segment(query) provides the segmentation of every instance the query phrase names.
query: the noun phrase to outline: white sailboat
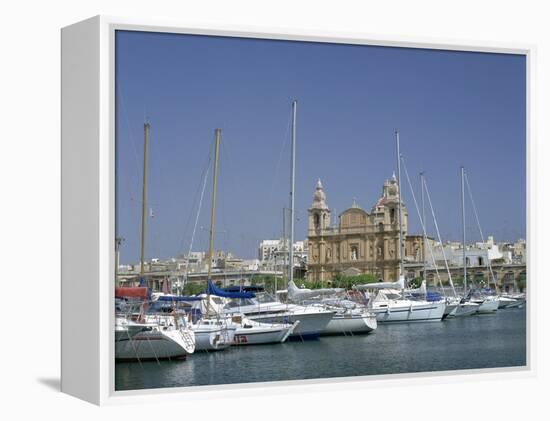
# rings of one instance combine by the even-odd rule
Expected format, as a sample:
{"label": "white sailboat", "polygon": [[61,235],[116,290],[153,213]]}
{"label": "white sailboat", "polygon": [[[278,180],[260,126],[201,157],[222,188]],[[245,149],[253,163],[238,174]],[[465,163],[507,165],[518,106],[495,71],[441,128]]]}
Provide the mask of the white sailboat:
{"label": "white sailboat", "polygon": [[[300,322],[290,323],[263,323],[250,319],[243,314],[237,311],[226,311],[235,301],[221,296],[216,296],[216,294],[225,294],[221,289],[218,293],[216,289],[208,295],[202,294],[202,300],[198,302],[204,311],[207,306],[209,310],[220,323],[226,326],[225,330],[232,333],[225,341],[233,345],[250,345],[285,342]],[[206,300],[210,300],[210,304],[206,304]],[[229,295],[236,293],[227,293]]]}
{"label": "white sailboat", "polygon": [[[333,317],[336,312],[315,306],[303,306],[281,303],[267,294],[263,294],[263,297],[248,301],[239,303],[238,311],[250,319],[263,323],[273,323],[277,324],[284,323],[294,324],[299,322],[290,335],[290,339],[317,339]],[[294,275],[294,252],[293,248],[294,240],[295,180],[296,123],[297,101],[292,100],[292,120],[291,143],[290,170],[290,226],[288,275],[289,285],[294,285],[293,279]],[[234,308],[228,307],[225,311],[234,311]]]}
{"label": "white sailboat", "polygon": [[192,325],[192,328],[195,335],[196,347],[196,351],[218,351],[226,349],[235,342],[236,326],[231,326],[227,321],[214,318],[202,318]]}
{"label": "white sailboat", "polygon": [[498,298],[499,304],[498,308],[501,309],[505,308],[509,308],[515,304],[516,304],[517,300],[514,299],[507,296],[501,295]]}
{"label": "white sailboat", "polygon": [[[499,301],[498,296],[491,294],[485,294],[478,290],[479,291],[471,291],[468,295],[468,301],[479,306],[477,309],[477,313],[482,314],[493,313],[497,311],[499,307]],[[467,262],[466,257],[465,217],[465,199],[464,195],[465,187],[465,181],[468,183],[465,172],[464,167],[461,167],[461,185],[463,228],[463,260],[464,272],[465,294],[466,297],[466,291],[467,271],[466,266]],[[472,206],[481,238],[484,242],[484,238],[471,191],[468,184],[468,187]],[[489,256],[487,256],[487,266],[496,289],[498,288],[494,276],[491,265]]]}
{"label": "white sailboat", "polygon": [[129,336],[120,335],[118,339],[115,343],[115,359],[118,361],[138,361],[168,359],[185,359],[188,354],[192,354],[195,350],[195,338],[193,332],[189,329],[184,317],[181,315],[145,315],[143,323],[135,322],[131,322],[128,326],[130,330],[141,324],[141,329]]}
{"label": "white sailboat", "polygon": [[237,315],[241,314],[251,320],[262,323],[273,324],[296,324],[288,338],[292,340],[311,339],[317,339],[336,313],[336,311],[326,309],[322,307],[309,305],[305,306],[282,303],[266,293],[259,293],[255,298],[230,300],[223,308],[223,314],[230,315]]}
{"label": "white sailboat", "polygon": [[[156,360],[168,358],[184,358],[195,351],[195,338],[184,317],[177,314],[149,315],[144,312],[146,306],[142,305],[139,315],[123,314],[117,314],[115,318],[115,361]],[[144,278],[144,263],[147,191],[147,165],[149,133],[150,123],[144,123],[144,157],[142,199],[141,244],[140,267],[140,274],[142,281]]]}
{"label": "white sailboat", "polygon": [[[210,351],[226,349],[234,343],[236,327],[231,325],[229,319],[214,310],[208,287],[205,302],[201,300],[198,305],[206,308],[200,308],[202,317],[192,325],[197,339],[197,351]],[[217,183],[219,152],[219,148],[221,137],[221,129],[217,128],[215,131],[215,149],[213,179],[210,229],[209,236],[209,245],[207,281],[210,285],[212,271],[213,249]]]}
{"label": "white sailboat", "polygon": [[[444,301],[428,301],[424,299],[408,299],[405,294],[404,260],[403,262],[404,250],[402,219],[402,209],[401,190],[399,186],[397,191],[399,226],[399,251],[400,255],[399,276],[397,282],[384,282],[372,284],[366,284],[353,287],[358,290],[378,290],[376,297],[370,303],[370,310],[375,314],[379,323],[404,322],[437,321],[441,321],[445,311],[446,305]],[[401,159],[399,139],[399,132],[395,131],[396,141],[398,176],[397,183],[400,187],[401,175]]]}
{"label": "white sailboat", "polygon": [[293,325],[287,324],[282,324],[262,323],[249,319],[245,316],[241,315],[236,315],[231,318],[232,323],[236,328],[234,343],[234,345],[252,345],[276,343],[282,343],[286,341],[295,328],[300,323],[297,320]]}
{"label": "white sailboat", "polygon": [[293,281],[289,281],[288,285],[287,296],[290,301],[297,303],[320,306],[326,309],[331,310],[336,312],[325,328],[321,331],[321,335],[357,334],[371,332],[377,328],[376,316],[364,306],[349,300],[335,297],[335,295],[345,293],[345,289],[341,288],[328,288],[314,289],[298,288]]}
{"label": "white sailboat", "polygon": [[470,302],[475,304],[479,304],[477,311],[477,313],[484,314],[496,312],[499,308],[499,298],[496,296],[480,296],[479,298],[471,297]]}
{"label": "white sailboat", "polygon": [[127,317],[118,313],[115,317],[115,341],[127,340],[130,339],[138,333],[142,331],[156,326],[154,323],[146,324],[148,323],[141,323],[131,320]]}
{"label": "white sailboat", "polygon": [[505,294],[500,296],[499,301],[499,307],[502,299],[506,304],[504,308],[512,308],[521,307],[525,305],[526,301],[526,295],[524,294]]}
{"label": "white sailboat", "polygon": [[[460,303],[455,289],[451,273],[449,267],[448,261],[443,248],[442,251],[449,282],[454,296],[446,296],[441,277],[436,262],[431,244],[428,245],[428,246],[433,265],[441,290],[444,295],[445,305],[445,310],[442,319],[454,317],[458,312]],[[435,214],[423,172],[420,174],[421,186],[422,212],[421,223],[423,231],[424,245],[424,254],[425,254],[427,239],[427,233],[424,200],[424,193],[426,192],[427,197],[438,239],[441,244],[441,237]],[[417,205],[407,171],[406,174],[416,206]],[[424,256],[424,277],[426,273],[426,257]],[[425,278],[423,281],[425,285]]]}
{"label": "white sailboat", "polygon": [[337,311],[324,330],[321,331],[321,335],[349,335],[369,333],[377,329],[377,316],[367,308],[351,308],[349,309],[338,306],[325,306],[329,309],[333,308]]}

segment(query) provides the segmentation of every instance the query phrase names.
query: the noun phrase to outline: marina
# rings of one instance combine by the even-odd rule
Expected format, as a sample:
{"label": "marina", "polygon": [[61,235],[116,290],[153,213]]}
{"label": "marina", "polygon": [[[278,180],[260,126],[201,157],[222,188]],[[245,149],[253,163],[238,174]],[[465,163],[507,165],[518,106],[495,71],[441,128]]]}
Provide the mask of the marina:
{"label": "marina", "polygon": [[500,310],[495,313],[448,319],[438,323],[419,323],[381,324],[375,332],[364,335],[347,335],[323,337],[316,341],[288,342],[281,344],[241,347],[231,347],[223,352],[195,353],[185,361],[169,361],[133,363],[115,363],[115,390],[131,390],[164,387],[176,387],[308,379],[456,370],[515,367],[526,366],[526,307]]}
{"label": "marina", "polygon": [[[399,131],[395,132],[397,174],[384,187],[384,197],[377,205],[385,214],[389,211],[393,240],[393,267],[385,270],[397,281],[354,277],[355,282],[346,288],[331,285],[309,288],[294,283],[294,247],[289,247],[286,289],[268,292],[264,286],[244,282],[224,288],[213,283],[215,223],[221,130],[216,128],[214,153],[206,289],[194,295],[173,294],[165,281],[161,292],[147,286],[145,260],[148,146],[150,125],[146,122],[144,126],[144,150],[141,221],[141,254],[138,286],[120,286],[115,289],[115,353],[117,390],[335,377],[513,366],[525,366],[525,293],[512,292],[501,293],[489,258],[486,265],[489,275],[486,284],[469,280],[467,271],[466,242],[465,194],[467,187],[482,242],[484,237],[465,169],[461,167],[462,241],[463,291],[457,292],[445,252],[441,247],[447,280],[445,286],[434,255],[434,246],[427,237],[426,198],[439,243],[443,244],[425,176],[421,172],[421,210],[418,204],[400,148]],[[436,275],[428,289],[425,277],[417,284],[407,278],[403,203],[399,186],[402,179],[402,166],[422,229],[423,278],[430,259]],[[290,244],[294,244],[295,197],[296,101],[292,101],[290,199]],[[313,231],[319,231],[322,220],[326,220],[326,198],[319,179],[311,208]],[[359,249],[355,244],[351,249],[351,260],[357,260]],[[227,373],[227,369],[235,367],[238,374]]]}

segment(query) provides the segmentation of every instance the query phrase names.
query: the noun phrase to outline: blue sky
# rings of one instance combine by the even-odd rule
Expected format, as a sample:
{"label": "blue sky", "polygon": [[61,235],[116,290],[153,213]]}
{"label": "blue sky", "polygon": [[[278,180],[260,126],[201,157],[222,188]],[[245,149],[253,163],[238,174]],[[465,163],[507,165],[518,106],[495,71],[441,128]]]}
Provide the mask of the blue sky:
{"label": "blue sky", "polygon": [[[351,206],[353,199],[368,212],[380,195],[383,183],[396,168],[394,129],[401,132],[401,150],[416,189],[419,171],[425,171],[438,222],[445,240],[461,239],[460,198],[460,165],[466,167],[485,235],[492,235],[499,241],[526,237],[525,56],[413,49],[118,31],[116,39],[117,236],[124,238],[120,261],[127,263],[139,260],[141,188],[144,120],[151,122],[148,202],[154,216],[148,218],[146,257],[171,257],[188,251],[203,175],[212,151],[215,127],[222,128],[216,219],[215,249],[225,249],[243,257],[256,257],[259,240],[281,237],[283,207],[288,206],[289,176],[289,127],[292,99],[298,100],[297,121],[296,239],[306,237],[307,212],[318,176],[323,181],[329,207],[339,213]],[[206,251],[212,186],[208,180],[193,249]],[[408,186],[403,183],[403,198],[409,210],[409,233],[422,232]],[[472,211],[467,209],[468,241],[480,240]]]}

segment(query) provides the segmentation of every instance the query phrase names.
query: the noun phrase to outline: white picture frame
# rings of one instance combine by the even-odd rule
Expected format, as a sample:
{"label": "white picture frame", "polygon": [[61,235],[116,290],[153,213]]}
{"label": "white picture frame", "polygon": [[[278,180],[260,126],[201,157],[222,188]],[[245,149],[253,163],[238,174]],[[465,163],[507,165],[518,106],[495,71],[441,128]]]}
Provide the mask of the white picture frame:
{"label": "white picture frame", "polygon": [[[484,52],[525,55],[527,66],[527,229],[528,248],[534,243],[532,225],[533,210],[531,206],[532,176],[531,151],[532,64],[535,54],[535,46],[474,43],[463,44],[457,41],[396,38],[390,39],[362,34],[303,31],[298,30],[281,34],[277,29],[230,26],[187,27],[176,22],[97,16],[62,29],[62,345],[62,362],[61,391],[99,405],[171,398],[206,398],[214,396],[238,396],[245,388],[248,395],[261,394],[267,387],[277,393],[329,390],[334,387],[372,387],[382,381],[389,384],[407,382],[412,384],[424,378],[442,378],[448,381],[464,379],[521,377],[533,375],[536,363],[532,350],[533,315],[536,311],[536,301],[531,299],[527,312],[527,366],[523,368],[491,369],[412,374],[404,374],[264,383],[207,386],[122,392],[114,390],[114,338],[113,327],[114,303],[114,221],[115,217],[114,182],[114,67],[115,51],[114,34],[116,30],[130,30],[291,40]],[[531,296],[536,294],[536,283],[528,281],[528,289]],[[528,266],[532,267],[532,253],[528,254]]]}

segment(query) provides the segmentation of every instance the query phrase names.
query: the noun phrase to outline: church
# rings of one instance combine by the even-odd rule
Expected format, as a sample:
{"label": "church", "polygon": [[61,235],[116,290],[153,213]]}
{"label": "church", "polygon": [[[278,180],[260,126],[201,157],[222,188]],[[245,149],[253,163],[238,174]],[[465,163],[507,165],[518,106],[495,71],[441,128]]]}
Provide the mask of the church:
{"label": "church", "polygon": [[[382,194],[369,212],[362,209],[354,202],[351,207],[338,215],[338,220],[331,224],[331,212],[327,204],[326,197],[321,180],[318,180],[311,207],[308,211],[308,265],[307,276],[308,280],[329,281],[338,273],[346,275],[372,274],[385,281],[393,281],[398,279],[400,258],[399,235],[399,188],[395,174],[391,179],[384,182]],[[423,235],[407,236],[407,210],[402,201],[402,224],[404,243],[404,261],[409,263],[422,262],[424,258]]]}

